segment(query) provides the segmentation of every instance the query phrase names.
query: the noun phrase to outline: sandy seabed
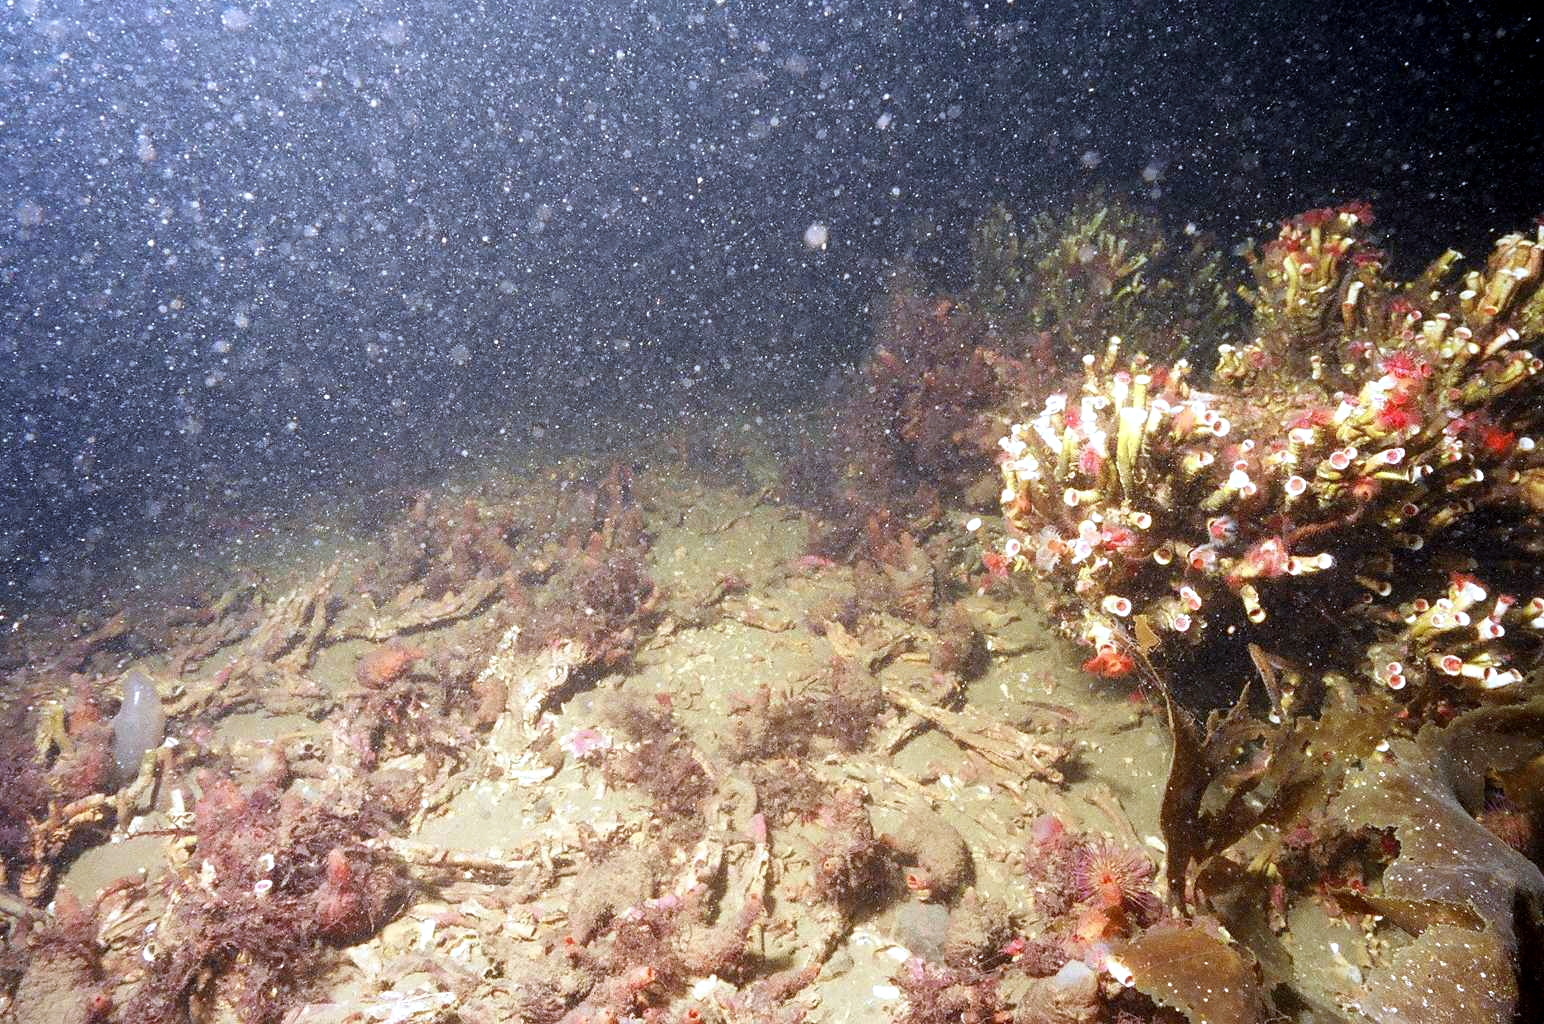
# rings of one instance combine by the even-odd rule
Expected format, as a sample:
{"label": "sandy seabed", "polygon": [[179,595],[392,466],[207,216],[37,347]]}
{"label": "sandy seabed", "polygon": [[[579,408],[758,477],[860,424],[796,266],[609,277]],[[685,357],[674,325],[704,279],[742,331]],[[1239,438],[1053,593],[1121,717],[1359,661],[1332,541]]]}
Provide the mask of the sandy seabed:
{"label": "sandy seabed", "polygon": [[[15,706],[64,708],[53,770],[102,732],[76,722],[108,714],[129,669],[154,679],[168,713],[168,745],[135,782],[34,829],[44,887],[58,886],[51,916],[12,907],[6,1020],[47,1023],[109,1019],[360,1021],[972,1019],[973,1006],[1016,1021],[1180,1018],[1122,989],[1111,946],[1164,914],[1159,806],[1171,748],[1161,713],[1126,684],[1090,677],[1032,600],[971,588],[972,541],[958,513],[928,550],[903,540],[888,564],[842,564],[809,554],[813,517],[779,498],[780,465],[756,429],[719,427],[601,456],[508,452],[421,487],[376,490],[283,517],[221,514],[212,530],[146,544],[99,577],[112,600],[76,617],[74,641],[49,640],[38,616],[9,693]],[[293,949],[266,936],[292,922]]]}

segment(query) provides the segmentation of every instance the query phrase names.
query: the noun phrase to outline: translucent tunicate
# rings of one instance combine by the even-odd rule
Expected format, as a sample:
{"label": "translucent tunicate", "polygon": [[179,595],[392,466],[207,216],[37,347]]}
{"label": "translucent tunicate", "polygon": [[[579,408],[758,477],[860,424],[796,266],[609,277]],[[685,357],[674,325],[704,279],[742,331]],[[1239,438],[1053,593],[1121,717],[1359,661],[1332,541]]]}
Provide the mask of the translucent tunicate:
{"label": "translucent tunicate", "polygon": [[121,708],[111,721],[113,732],[113,751],[119,784],[128,782],[137,776],[145,753],[159,746],[165,737],[165,713],[153,682],[146,675],[134,669],[124,678]]}

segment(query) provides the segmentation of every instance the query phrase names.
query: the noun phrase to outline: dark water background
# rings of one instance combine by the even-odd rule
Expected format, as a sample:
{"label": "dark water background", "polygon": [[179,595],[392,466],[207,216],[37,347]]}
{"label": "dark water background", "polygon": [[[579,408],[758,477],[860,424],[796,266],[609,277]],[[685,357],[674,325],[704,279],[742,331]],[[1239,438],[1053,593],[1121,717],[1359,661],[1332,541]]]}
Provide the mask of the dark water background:
{"label": "dark water background", "polygon": [[1340,199],[1367,198],[1407,269],[1452,244],[1477,256],[1496,233],[1526,227],[1543,208],[1540,22],[1506,19],[1491,4],[909,3],[549,3],[96,3],[12,0],[0,16],[0,605],[16,606],[60,586],[56,553],[115,543],[230,505],[286,504],[384,465],[429,469],[475,453],[500,435],[680,409],[798,401],[867,344],[867,306],[903,261],[948,280],[972,220],[998,199],[1036,210],[1097,185],[1232,245],[1299,209]]}

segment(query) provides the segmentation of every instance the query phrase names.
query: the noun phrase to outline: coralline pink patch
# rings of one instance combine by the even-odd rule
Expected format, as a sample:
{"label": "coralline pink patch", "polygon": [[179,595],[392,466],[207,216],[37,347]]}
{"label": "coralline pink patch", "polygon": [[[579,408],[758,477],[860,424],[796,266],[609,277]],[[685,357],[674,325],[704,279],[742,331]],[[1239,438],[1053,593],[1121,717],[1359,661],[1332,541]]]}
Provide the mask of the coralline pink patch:
{"label": "coralline pink patch", "polygon": [[1040,815],[1032,822],[1030,830],[1033,841],[1042,848],[1061,844],[1066,836],[1066,829],[1062,822],[1052,814],[1046,813]]}
{"label": "coralline pink patch", "polygon": [[1110,959],[1112,948],[1109,943],[1102,941],[1069,943],[1069,952],[1076,951],[1078,955],[1074,958],[1082,961],[1085,965],[1096,973],[1104,971]]}
{"label": "coralline pink patch", "polygon": [[1410,380],[1420,376],[1420,367],[1413,355],[1404,351],[1395,351],[1382,360],[1381,366],[1382,372],[1397,379]]}
{"label": "coralline pink patch", "polygon": [[1116,551],[1123,551],[1135,546],[1137,542],[1137,536],[1135,532],[1126,526],[1116,524],[1105,527],[1102,532],[1103,543],[1106,547]]}
{"label": "coralline pink patch", "polygon": [[1237,537],[1237,524],[1232,516],[1222,515],[1209,518],[1206,523],[1208,533],[1212,541],[1221,544],[1231,543]]}
{"label": "coralline pink patch", "polygon": [[1270,578],[1285,574],[1290,566],[1290,558],[1285,545],[1280,538],[1270,537],[1262,540],[1246,553],[1245,560],[1261,576]]}
{"label": "coralline pink patch", "polygon": [[607,735],[592,727],[578,727],[560,739],[560,745],[567,753],[576,758],[582,758],[593,752],[609,749],[612,745],[612,739]]}

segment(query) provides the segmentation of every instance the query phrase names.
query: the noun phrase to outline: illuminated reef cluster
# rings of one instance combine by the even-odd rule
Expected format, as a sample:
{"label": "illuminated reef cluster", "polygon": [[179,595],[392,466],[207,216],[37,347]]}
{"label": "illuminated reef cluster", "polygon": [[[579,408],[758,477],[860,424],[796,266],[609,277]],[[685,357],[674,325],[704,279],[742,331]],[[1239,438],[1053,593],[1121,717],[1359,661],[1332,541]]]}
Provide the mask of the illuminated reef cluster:
{"label": "illuminated reef cluster", "polygon": [[810,553],[843,561],[890,561],[887,551],[903,533],[925,542],[947,527],[946,509],[965,507],[985,512],[997,503],[996,442],[1018,399],[1040,387],[1047,375],[1073,369],[1089,337],[1102,338],[1115,331],[1144,338],[1146,351],[1174,359],[1189,351],[1209,351],[1240,332],[1241,325],[1221,272],[1222,256],[1195,230],[1176,243],[1157,220],[1118,201],[1095,195],[1063,209],[1026,216],[998,205],[979,222],[970,239],[971,283],[960,293],[939,294],[916,269],[896,273],[875,316],[873,347],[831,396],[830,444],[808,446],[785,470],[783,496],[819,514]]}
{"label": "illuminated reef cluster", "polygon": [[1132,672],[1137,660],[1175,661],[1213,636],[1237,636],[1322,667],[1361,669],[1388,687],[1432,700],[1456,690],[1495,690],[1520,681],[1519,655],[1535,644],[1544,609],[1530,565],[1543,546],[1544,460],[1535,439],[1543,409],[1537,348],[1544,336],[1544,240],[1512,234],[1500,239],[1484,268],[1455,275],[1458,254],[1449,251],[1408,284],[1387,278],[1384,255],[1366,239],[1370,210],[1352,205],[1300,214],[1250,261],[1256,285],[1241,292],[1254,308],[1249,343],[1220,346],[1206,381],[1183,359],[1161,364],[1113,335],[1083,361],[1081,379],[1030,397],[999,446],[1008,536],[986,562],[998,571],[1033,570],[1063,591],[1063,623],[1093,650],[1086,667],[1112,677]]}

